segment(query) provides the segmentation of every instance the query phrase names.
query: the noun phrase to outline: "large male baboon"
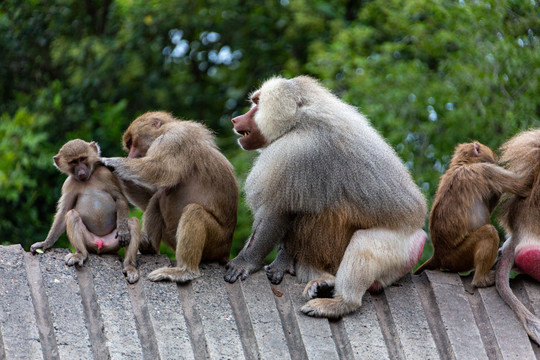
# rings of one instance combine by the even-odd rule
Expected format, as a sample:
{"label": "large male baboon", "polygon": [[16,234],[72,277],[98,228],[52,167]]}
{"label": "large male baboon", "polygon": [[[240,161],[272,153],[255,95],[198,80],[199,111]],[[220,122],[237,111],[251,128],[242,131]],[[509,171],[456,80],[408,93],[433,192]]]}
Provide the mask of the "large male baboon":
{"label": "large male baboon", "polygon": [[309,281],[303,294],[309,299],[331,293],[334,297],[313,299],[301,308],[304,313],[314,316],[338,317],[354,310],[360,306],[364,292],[369,289],[375,291],[394,282],[412,269],[421,255],[426,236],[422,228],[425,222],[426,206],[425,199],[403,164],[393,150],[358,111],[333,95],[312,78],[302,76],[289,80],[277,77],[267,81],[251,97],[253,105],[249,112],[232,120],[236,132],[242,135],[238,143],[246,150],[258,149],[260,153],[246,181],[246,197],[254,215],[253,232],[240,254],[229,262],[225,280],[233,283],[238,277],[243,278],[262,267],[265,256],[277,245],[281,244],[277,258],[267,269],[267,276],[274,282],[279,282],[286,271],[292,271],[292,262],[296,263],[295,270],[301,281]]}

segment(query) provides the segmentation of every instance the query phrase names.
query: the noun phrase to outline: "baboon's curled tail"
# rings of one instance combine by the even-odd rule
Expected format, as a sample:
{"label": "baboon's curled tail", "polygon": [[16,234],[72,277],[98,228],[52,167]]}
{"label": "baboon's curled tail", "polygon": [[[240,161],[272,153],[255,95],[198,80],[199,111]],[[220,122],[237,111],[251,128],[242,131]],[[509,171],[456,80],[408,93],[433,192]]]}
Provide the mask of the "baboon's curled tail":
{"label": "baboon's curled tail", "polygon": [[440,268],[440,263],[438,259],[434,258],[434,256],[432,256],[432,257],[422,264],[414,273],[415,274],[419,274],[423,272],[425,270],[436,270]]}

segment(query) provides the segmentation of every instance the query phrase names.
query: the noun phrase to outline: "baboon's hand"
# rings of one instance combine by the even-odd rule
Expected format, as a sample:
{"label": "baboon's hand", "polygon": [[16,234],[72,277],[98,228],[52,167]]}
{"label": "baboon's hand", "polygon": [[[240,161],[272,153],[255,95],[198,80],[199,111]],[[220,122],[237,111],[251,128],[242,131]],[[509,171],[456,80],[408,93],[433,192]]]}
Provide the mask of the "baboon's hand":
{"label": "baboon's hand", "polygon": [[148,254],[152,255],[154,254],[158,254],[154,248],[152,244],[152,241],[146,231],[141,231],[140,240],[139,250],[141,254],[147,255]]}
{"label": "baboon's hand", "polygon": [[287,268],[277,266],[277,264],[271,263],[273,264],[267,265],[264,267],[268,280],[273,284],[278,284],[282,281],[285,274],[286,273],[288,273],[295,277],[295,273],[294,266],[291,266]]}
{"label": "baboon's hand", "polygon": [[295,277],[295,269],[294,260],[287,252],[282,245],[279,245],[278,252],[276,258],[271,264],[264,267],[267,277],[272,284],[277,284],[281,283],[285,273],[288,273]]}
{"label": "baboon's hand", "polygon": [[263,264],[253,264],[245,260],[242,255],[240,255],[228,262],[226,266],[227,271],[224,277],[225,281],[233,283],[240,277],[241,280],[246,280],[247,276],[261,268]]}
{"label": "baboon's hand", "polygon": [[50,248],[51,246],[48,245],[46,241],[42,241],[44,242],[38,242],[32,245],[30,249],[30,250],[32,254],[36,254],[36,253],[38,249],[42,249],[44,251]]}
{"label": "baboon's hand", "polygon": [[111,158],[101,157],[100,160],[101,163],[110,170],[113,171],[115,171],[114,170],[118,164],[118,162],[116,158]]}
{"label": "baboon's hand", "polygon": [[128,229],[119,229],[117,232],[116,237],[118,240],[119,246],[121,247],[125,247],[129,244],[130,240],[130,233]]}
{"label": "baboon's hand", "polygon": [[74,254],[72,253],[67,254],[65,258],[65,261],[68,266],[75,266],[73,265],[83,266],[83,264],[87,257],[81,253],[80,254],[79,252]]}
{"label": "baboon's hand", "polygon": [[128,282],[128,283],[132,284],[138,281],[139,279],[139,273],[137,269],[134,266],[128,265],[126,266],[125,266],[123,270],[123,274],[125,275]]}

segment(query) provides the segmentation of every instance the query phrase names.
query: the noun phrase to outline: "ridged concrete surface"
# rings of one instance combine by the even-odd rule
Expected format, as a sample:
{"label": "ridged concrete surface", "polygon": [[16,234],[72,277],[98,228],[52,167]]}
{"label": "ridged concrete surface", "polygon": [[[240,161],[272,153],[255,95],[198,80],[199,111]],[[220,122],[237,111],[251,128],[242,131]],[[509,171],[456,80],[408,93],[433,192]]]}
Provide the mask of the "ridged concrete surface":
{"label": "ridged concrete surface", "polygon": [[[338,321],[310,318],[300,313],[302,286],[289,276],[278,286],[270,285],[263,272],[256,273],[243,282],[228,284],[223,279],[224,268],[214,264],[200,265],[203,276],[186,285],[148,282],[145,277],[151,270],[171,264],[166,256],[138,256],[138,264],[142,276],[138,283],[130,286],[123,277],[121,261],[118,256],[92,256],[82,268],[67,267],[64,263],[65,249],[56,249],[34,256],[26,252],[18,245],[0,247],[0,359],[267,359],[534,359],[540,359],[540,347],[531,342],[515,316],[498,295],[494,288],[472,290],[470,277],[460,278],[457,274],[428,271],[420,276],[409,275],[379,295],[365,294],[360,310]],[[540,310],[540,285],[525,277],[511,281],[514,291],[527,307],[538,314]]]}

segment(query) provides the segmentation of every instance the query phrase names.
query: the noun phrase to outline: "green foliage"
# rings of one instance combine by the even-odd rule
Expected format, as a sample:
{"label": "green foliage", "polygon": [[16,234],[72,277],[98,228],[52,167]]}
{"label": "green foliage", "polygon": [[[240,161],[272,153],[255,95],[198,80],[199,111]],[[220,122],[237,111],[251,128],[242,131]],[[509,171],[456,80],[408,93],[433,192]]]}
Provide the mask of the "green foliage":
{"label": "green foliage", "polygon": [[46,203],[53,201],[50,196],[51,189],[41,187],[46,183],[48,168],[52,166],[52,158],[53,154],[46,143],[47,136],[45,126],[49,124],[49,119],[43,115],[32,114],[23,108],[19,108],[12,118],[6,113],[0,114],[0,231],[4,234],[8,234],[3,239],[12,242],[19,242],[28,245],[35,236],[36,229],[45,230],[40,224],[40,218],[43,214],[44,209],[36,204],[42,202]]}
{"label": "green foliage", "polygon": [[357,106],[371,119],[373,124],[394,146],[428,196],[433,196],[440,176],[444,171],[456,144],[476,140],[495,148],[520,129],[538,126],[540,62],[539,41],[535,35],[540,31],[538,6],[531,3],[485,2],[458,3],[454,2],[418,0],[405,2],[395,1],[370,1],[361,9],[356,20],[332,34],[332,40],[324,42],[316,41],[311,44],[311,58],[307,68],[349,102]]}
{"label": "green foliage", "polygon": [[[518,131],[537,126],[540,109],[540,53],[537,35],[540,31],[540,11],[537,2],[509,0],[497,1],[398,0],[348,1],[297,0],[221,1],[96,0],[88,3],[72,0],[29,1],[5,0],[0,3],[0,130],[0,229],[6,242],[28,244],[45,238],[64,177],[56,171],[49,160],[64,143],[73,138],[98,141],[105,156],[122,156],[121,134],[133,118],[149,110],[166,110],[178,117],[202,121],[216,132],[220,148],[234,165],[241,189],[256,154],[240,151],[229,119],[247,109],[247,94],[258,87],[263,80],[278,73],[288,77],[310,73],[346,101],[358,107],[389,142],[405,162],[430,201],[456,144],[475,139],[495,148]],[[252,215],[241,200],[232,255],[238,252],[251,232]]]}
{"label": "green foliage", "polygon": [[[237,226],[234,235],[233,247],[231,253],[236,254],[241,250],[251,233],[252,215],[245,201],[245,198],[241,192],[238,210]],[[247,173],[251,167],[255,155],[253,152],[238,151],[230,153],[229,158],[236,171],[238,182],[240,189],[243,189]]]}
{"label": "green foliage", "polygon": [[19,109],[12,120],[7,113],[0,115],[0,193],[5,200],[12,201],[16,200],[21,192],[28,188],[36,188],[38,181],[32,176],[38,173],[31,174],[32,167],[36,166],[38,171],[44,169],[47,161],[44,153],[40,152],[43,143],[46,138],[46,134],[42,130],[47,121],[46,117],[29,114],[25,109]]}

